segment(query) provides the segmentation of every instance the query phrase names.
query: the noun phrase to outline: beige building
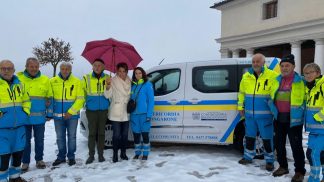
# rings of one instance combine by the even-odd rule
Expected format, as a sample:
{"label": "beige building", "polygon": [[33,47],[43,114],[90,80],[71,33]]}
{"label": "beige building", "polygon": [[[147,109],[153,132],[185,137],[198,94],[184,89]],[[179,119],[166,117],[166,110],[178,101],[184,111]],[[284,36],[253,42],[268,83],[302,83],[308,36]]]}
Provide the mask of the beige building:
{"label": "beige building", "polygon": [[290,53],[295,54],[296,67],[296,71],[300,72],[301,68],[307,63],[314,62],[320,65],[323,73],[324,71],[324,0],[224,0],[217,3],[210,7],[221,11],[221,37],[215,40],[222,45],[220,51],[222,58],[235,57],[249,57],[256,53],[262,53],[268,57],[282,57]]}

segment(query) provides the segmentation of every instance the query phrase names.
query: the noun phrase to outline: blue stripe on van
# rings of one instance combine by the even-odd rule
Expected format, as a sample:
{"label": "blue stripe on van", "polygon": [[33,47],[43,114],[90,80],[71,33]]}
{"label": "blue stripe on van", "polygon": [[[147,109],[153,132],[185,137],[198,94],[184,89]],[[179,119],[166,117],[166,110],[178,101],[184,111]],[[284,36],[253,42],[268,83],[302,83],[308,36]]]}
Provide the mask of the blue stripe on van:
{"label": "blue stripe on van", "polygon": [[269,66],[269,69],[273,70],[278,63],[278,59],[276,58],[274,58],[272,62]]}
{"label": "blue stripe on van", "polygon": [[221,142],[225,142],[228,137],[234,129],[239,122],[241,117],[239,113],[238,113],[236,117],[232,123],[223,136],[220,141]]}
{"label": "blue stripe on van", "polygon": [[[205,100],[201,101],[196,104],[190,103],[192,102],[182,100],[182,101],[179,102],[174,105],[236,105],[237,104],[237,100]],[[155,101],[155,105],[172,105],[174,104],[172,104],[167,101]]]}

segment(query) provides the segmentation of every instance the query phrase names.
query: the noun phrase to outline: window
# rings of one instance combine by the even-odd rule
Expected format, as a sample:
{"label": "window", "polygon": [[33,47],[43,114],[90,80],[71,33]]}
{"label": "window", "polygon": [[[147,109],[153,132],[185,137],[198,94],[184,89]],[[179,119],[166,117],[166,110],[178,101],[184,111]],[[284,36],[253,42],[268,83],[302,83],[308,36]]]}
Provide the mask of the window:
{"label": "window", "polygon": [[170,93],[178,89],[180,82],[180,70],[178,69],[170,69],[168,70],[160,70],[149,74],[148,76],[149,82],[150,80],[153,85],[154,91],[154,95],[157,96],[165,95]]}
{"label": "window", "polygon": [[263,4],[263,17],[264,21],[265,19],[269,19],[272,18],[277,17],[278,1],[276,0],[274,0]]}
{"label": "window", "polygon": [[236,92],[238,88],[237,79],[237,70],[236,72],[237,66],[210,66],[196,67],[193,69],[192,80],[192,87],[198,91],[205,93],[211,93],[232,92]]}

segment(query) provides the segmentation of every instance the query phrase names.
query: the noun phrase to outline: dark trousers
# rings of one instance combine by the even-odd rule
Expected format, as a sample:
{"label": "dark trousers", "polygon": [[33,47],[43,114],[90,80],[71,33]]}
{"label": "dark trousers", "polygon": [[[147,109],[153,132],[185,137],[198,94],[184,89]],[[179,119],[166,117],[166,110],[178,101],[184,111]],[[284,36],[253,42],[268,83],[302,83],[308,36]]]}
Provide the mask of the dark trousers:
{"label": "dark trousers", "polygon": [[305,156],[304,151],[302,145],[302,133],[303,127],[302,125],[291,127],[290,126],[290,122],[286,122],[290,120],[289,115],[284,122],[279,120],[275,121],[275,146],[277,153],[277,160],[280,166],[284,168],[288,168],[288,164],[286,154],[286,142],[287,134],[289,139],[293,155],[294,160],[295,172],[299,172],[303,174],[305,174],[306,170],[305,169]]}
{"label": "dark trousers", "polygon": [[113,148],[114,152],[117,152],[120,147],[121,151],[122,152],[126,152],[126,149],[128,141],[129,122],[129,121],[120,122],[116,121],[112,121],[113,136],[112,140],[113,144]]}
{"label": "dark trousers", "polygon": [[97,148],[98,154],[99,156],[103,156],[104,147],[105,143],[105,127],[107,119],[107,110],[102,111],[98,110],[99,111],[92,111],[88,110],[87,109],[86,114],[88,121],[89,134],[88,138],[88,142],[89,156],[94,156],[95,154],[96,137],[98,137],[97,144]]}

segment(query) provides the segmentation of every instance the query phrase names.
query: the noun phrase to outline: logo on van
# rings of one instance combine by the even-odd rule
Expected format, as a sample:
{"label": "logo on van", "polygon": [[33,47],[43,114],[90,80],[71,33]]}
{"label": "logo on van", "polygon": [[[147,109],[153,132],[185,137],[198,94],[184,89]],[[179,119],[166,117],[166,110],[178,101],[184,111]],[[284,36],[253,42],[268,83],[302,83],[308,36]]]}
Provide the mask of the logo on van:
{"label": "logo on van", "polygon": [[227,119],[227,114],[222,112],[201,112],[203,113],[198,112],[194,112],[193,114],[192,112],[192,116],[193,120],[211,121],[226,121]]}

